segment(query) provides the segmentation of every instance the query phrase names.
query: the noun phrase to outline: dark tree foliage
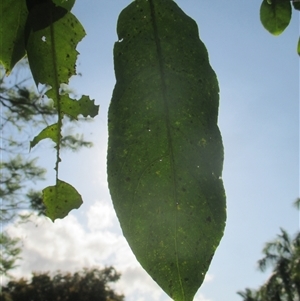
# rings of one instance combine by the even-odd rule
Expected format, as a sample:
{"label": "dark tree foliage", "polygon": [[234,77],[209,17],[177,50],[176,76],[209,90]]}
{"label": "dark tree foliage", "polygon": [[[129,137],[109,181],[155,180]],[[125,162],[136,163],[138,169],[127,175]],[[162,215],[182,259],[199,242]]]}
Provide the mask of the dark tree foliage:
{"label": "dark tree foliage", "polygon": [[124,301],[124,296],[116,293],[110,286],[111,284],[116,282],[119,280],[120,276],[113,267],[108,267],[101,270],[97,269],[84,269],[81,271],[73,274],[57,272],[54,276],[50,276],[49,273],[33,274],[30,282],[23,278],[17,280],[11,281],[6,285],[2,286],[1,301]]}
{"label": "dark tree foliage", "polygon": [[[265,283],[257,290],[252,290],[248,288],[238,293],[243,299],[243,301],[300,301],[300,232],[297,232],[293,239],[285,230],[281,229],[281,233],[277,235],[277,238],[273,241],[266,243],[266,244],[263,250],[264,257],[258,261],[258,265],[261,271],[265,271],[270,265],[273,269],[271,275]],[[295,206],[300,210],[300,199],[296,199]]]}

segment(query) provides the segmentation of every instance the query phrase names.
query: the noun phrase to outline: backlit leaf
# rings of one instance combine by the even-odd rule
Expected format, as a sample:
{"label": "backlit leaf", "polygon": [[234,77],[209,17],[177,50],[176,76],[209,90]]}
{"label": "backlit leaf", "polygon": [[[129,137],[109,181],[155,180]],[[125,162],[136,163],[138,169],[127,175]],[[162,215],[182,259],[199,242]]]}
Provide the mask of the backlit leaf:
{"label": "backlit leaf", "polygon": [[217,78],[209,63],[207,50],[199,38],[197,24],[189,17],[171,0],[139,0],[133,2],[121,12],[117,28],[119,40],[114,46],[114,61],[117,81],[109,109],[109,137],[107,165],[109,187],[114,206],[124,234],[138,261],[167,294],[177,301],[191,301],[201,284],[217,247],[223,234],[226,216],[225,194],[221,177],[223,161],[223,149],[221,137],[217,124],[219,99],[219,92]]}
{"label": "backlit leaf", "polygon": [[[85,117],[91,116],[89,117],[95,117],[98,113],[99,109],[99,105],[95,105],[93,100],[91,100],[88,96],[84,95],[78,100],[71,99],[68,94],[62,94],[62,95],[58,93],[53,89],[51,89],[45,93],[51,99],[52,99],[56,108],[59,109],[62,114],[66,114],[76,119],[80,115],[81,115]],[[58,97],[60,101],[58,107],[56,100]]]}
{"label": "backlit leaf", "polygon": [[298,40],[297,48],[297,52],[300,57],[300,37]]}
{"label": "backlit leaf", "polygon": [[26,6],[26,1],[22,0],[1,0],[1,4],[0,11],[1,9],[0,24],[0,61],[3,65],[7,73],[9,73],[17,62],[25,55],[25,51],[24,32],[27,16],[28,14]]}
{"label": "backlit leaf", "polygon": [[[30,16],[31,31],[30,31],[27,43],[27,48],[28,58],[31,70],[36,83],[40,83],[49,85],[56,90],[59,89],[60,83],[68,83],[71,76],[76,74],[75,65],[78,53],[76,47],[79,41],[84,37],[85,33],[83,27],[74,15],[61,8],[57,7],[49,9],[40,5]],[[47,19],[59,19],[49,26],[45,27],[48,23]],[[37,15],[41,16],[37,20]],[[43,24],[42,20],[46,20]]]}
{"label": "backlit leaf", "polygon": [[50,139],[56,144],[59,142],[59,133],[58,124],[56,123],[49,126],[48,126],[44,129],[36,136],[34,138],[30,143],[30,148],[32,148],[38,144],[41,140],[49,138]]}
{"label": "backlit leaf", "polygon": [[98,114],[99,106],[94,104],[94,100],[92,100],[87,96],[83,96],[78,100],[73,100],[66,95],[62,95],[61,98],[60,108],[63,113],[77,119],[78,115],[82,115],[85,117],[94,117]]}
{"label": "backlit leaf", "polygon": [[278,35],[282,33],[289,24],[291,18],[292,12],[291,5],[290,1],[284,0],[272,0],[269,4],[268,0],[263,0],[260,10],[260,19],[263,25],[270,33],[274,35]]}
{"label": "backlit leaf", "polygon": [[83,202],[81,196],[74,187],[64,181],[58,180],[56,185],[47,187],[43,191],[43,201],[46,207],[46,215],[53,221],[58,218],[63,218],[68,215],[71,210],[79,208]]}

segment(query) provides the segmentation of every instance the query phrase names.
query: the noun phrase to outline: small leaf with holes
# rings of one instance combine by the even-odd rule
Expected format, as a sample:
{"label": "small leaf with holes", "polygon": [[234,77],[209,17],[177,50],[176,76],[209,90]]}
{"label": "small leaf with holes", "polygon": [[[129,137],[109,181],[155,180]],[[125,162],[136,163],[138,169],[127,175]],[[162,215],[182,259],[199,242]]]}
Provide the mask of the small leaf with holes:
{"label": "small leaf with holes", "polygon": [[78,209],[81,205],[83,203],[81,195],[79,194],[73,186],[61,180],[57,180],[57,184],[54,186],[50,186],[46,188],[42,191],[43,193],[43,201],[46,207],[46,215],[53,221],[58,218],[63,218],[68,215],[69,212],[74,209]]}
{"label": "small leaf with holes", "polygon": [[99,109],[99,105],[95,105],[93,100],[92,100],[87,96],[83,96],[78,100],[73,100],[66,95],[61,95],[60,109],[62,113],[66,114],[76,119],[80,115],[81,115],[85,117],[91,116],[89,117],[95,117],[98,113]]}
{"label": "small leaf with holes", "polygon": [[29,63],[36,84],[40,83],[50,85],[53,89],[58,90],[61,83],[68,83],[71,76],[76,74],[75,65],[78,53],[76,47],[80,40],[85,36],[85,32],[82,26],[75,16],[62,7],[52,6],[46,6],[46,4],[39,4],[30,14],[28,18],[28,39],[26,45]]}

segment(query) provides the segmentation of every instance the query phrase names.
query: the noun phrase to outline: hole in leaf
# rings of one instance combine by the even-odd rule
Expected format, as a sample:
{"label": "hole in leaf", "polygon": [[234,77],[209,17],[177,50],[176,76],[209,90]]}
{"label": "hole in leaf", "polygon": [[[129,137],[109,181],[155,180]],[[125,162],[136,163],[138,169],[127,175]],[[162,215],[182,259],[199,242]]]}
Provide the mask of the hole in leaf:
{"label": "hole in leaf", "polygon": [[46,37],[44,36],[42,36],[41,40],[44,42],[46,42]]}

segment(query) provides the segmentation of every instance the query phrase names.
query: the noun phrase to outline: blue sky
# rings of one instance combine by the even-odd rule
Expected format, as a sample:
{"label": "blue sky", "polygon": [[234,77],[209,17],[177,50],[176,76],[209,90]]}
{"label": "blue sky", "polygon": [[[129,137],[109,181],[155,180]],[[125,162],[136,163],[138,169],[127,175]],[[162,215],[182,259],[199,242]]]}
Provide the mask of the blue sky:
{"label": "blue sky", "polygon": [[[280,37],[274,37],[263,28],[259,20],[260,1],[177,0],[177,4],[198,23],[200,35],[208,50],[211,64],[218,76],[220,91],[219,125],[223,139],[225,151],[223,178],[227,196],[228,217],[224,236],[213,260],[206,280],[198,292],[195,301],[242,300],[235,292],[248,287],[256,288],[269,276],[259,272],[255,266],[265,242],[272,240],[282,227],[292,234],[299,230],[299,215],[291,204],[299,195],[299,60],[295,50],[299,32],[299,16],[295,11],[290,25]],[[114,265],[123,275],[116,288],[125,294],[127,301],[170,300],[145,273],[136,261],[124,239],[113,211],[106,181],[107,115],[107,111],[115,81],[112,56],[113,44],[117,40],[116,25],[118,13],[132,1],[126,0],[77,0],[73,12],[85,28],[87,35],[79,45],[78,70],[83,75],[72,79],[71,86],[79,94],[89,94],[100,107],[100,113],[93,122],[83,126],[82,130],[95,144],[94,148],[75,153],[63,152],[60,178],[74,185],[82,195],[85,202],[79,211],[71,213],[66,219],[52,223],[48,220],[37,218],[30,224],[11,227],[10,232],[23,238],[24,251],[21,266],[15,271],[16,275],[28,274],[32,270],[36,271],[60,269],[75,269],[81,266],[95,266]],[[49,181],[53,183],[54,175],[47,160],[40,159],[49,169]],[[32,154],[38,156],[46,153],[46,146],[41,145]],[[55,158],[53,152],[48,152],[53,158],[53,167]]]}

